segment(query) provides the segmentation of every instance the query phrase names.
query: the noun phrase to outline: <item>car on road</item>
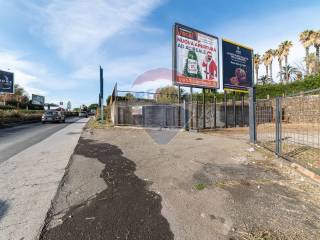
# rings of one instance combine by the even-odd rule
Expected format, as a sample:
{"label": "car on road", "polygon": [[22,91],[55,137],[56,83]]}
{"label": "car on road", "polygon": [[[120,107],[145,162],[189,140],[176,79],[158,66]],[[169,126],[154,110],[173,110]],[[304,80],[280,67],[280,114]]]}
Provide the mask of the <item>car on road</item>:
{"label": "car on road", "polygon": [[65,122],[65,112],[60,110],[47,110],[42,116],[42,123],[51,122]]}
{"label": "car on road", "polygon": [[88,118],[88,112],[86,111],[80,111],[79,113],[79,117],[83,117]]}

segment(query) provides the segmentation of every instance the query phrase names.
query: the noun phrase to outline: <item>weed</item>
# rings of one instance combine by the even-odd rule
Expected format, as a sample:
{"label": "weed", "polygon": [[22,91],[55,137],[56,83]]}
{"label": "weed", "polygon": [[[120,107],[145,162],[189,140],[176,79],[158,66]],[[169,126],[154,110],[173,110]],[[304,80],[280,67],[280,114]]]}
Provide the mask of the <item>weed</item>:
{"label": "weed", "polygon": [[194,188],[195,186],[195,190],[196,189],[200,191],[204,189],[206,186],[202,183],[199,183],[195,184]]}

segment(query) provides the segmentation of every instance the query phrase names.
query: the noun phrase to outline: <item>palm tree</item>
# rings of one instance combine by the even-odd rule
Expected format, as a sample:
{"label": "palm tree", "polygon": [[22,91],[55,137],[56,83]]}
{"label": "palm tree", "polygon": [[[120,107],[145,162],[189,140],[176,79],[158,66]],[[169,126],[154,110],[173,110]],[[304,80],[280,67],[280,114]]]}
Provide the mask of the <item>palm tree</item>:
{"label": "palm tree", "polygon": [[299,69],[290,65],[287,65],[283,67],[279,73],[280,75],[284,74],[288,74],[288,80],[292,81],[296,80],[301,73],[301,71],[297,70]]}
{"label": "palm tree", "polygon": [[270,77],[270,75],[273,75],[271,74],[269,75],[269,72],[270,63],[272,63],[272,59],[273,57],[270,51],[268,51],[270,50],[266,51],[264,55],[262,57],[263,64],[265,65],[266,71],[266,76],[269,77]]}
{"label": "palm tree", "polygon": [[308,61],[309,55],[309,49],[312,44],[312,36],[314,31],[310,30],[306,30],[302,32],[301,32],[299,36],[300,41],[303,45],[305,49],[306,53],[305,59],[306,63],[306,73],[309,74],[309,59]]}
{"label": "palm tree", "polygon": [[317,58],[315,53],[310,53],[308,57],[308,63],[309,69],[309,73],[313,74],[317,72]]}
{"label": "palm tree", "polygon": [[273,76],[272,67],[273,59],[275,55],[275,50],[271,49],[267,50],[266,52],[269,57],[268,62],[269,60],[269,65],[270,75],[269,75],[272,81],[273,81]]}
{"label": "palm tree", "polygon": [[254,62],[255,73],[256,79],[256,83],[258,83],[258,76],[259,70],[259,66],[261,63],[261,58],[259,54],[254,54],[253,60]]}
{"label": "palm tree", "polygon": [[269,76],[268,72],[269,68],[269,62],[268,58],[269,58],[267,54],[265,54],[267,53],[263,54],[262,59],[262,61],[265,66],[265,73],[266,71],[265,75],[268,76]]}
{"label": "palm tree", "polygon": [[[283,54],[285,61],[285,66],[288,66],[288,57],[290,49],[293,45],[291,41],[287,41],[287,40],[283,42],[279,45],[282,45],[283,49]],[[289,81],[288,72],[286,72],[285,77],[285,81],[287,82]]]}
{"label": "palm tree", "polygon": [[[282,67],[282,62],[284,55],[283,56],[284,50],[284,49],[282,45],[280,44],[278,47],[277,51],[276,49],[276,53],[275,55],[277,56],[279,65],[279,71],[281,71]],[[283,75],[281,74],[279,74],[280,78],[280,82],[283,83]]]}
{"label": "palm tree", "polygon": [[320,58],[319,54],[320,42],[320,30],[318,31],[316,31],[312,33],[311,38],[313,44],[316,50],[316,69],[318,72]]}
{"label": "palm tree", "polygon": [[257,84],[261,85],[265,85],[266,84],[271,83],[270,78],[266,75],[262,75],[264,76],[261,76],[258,80]]}

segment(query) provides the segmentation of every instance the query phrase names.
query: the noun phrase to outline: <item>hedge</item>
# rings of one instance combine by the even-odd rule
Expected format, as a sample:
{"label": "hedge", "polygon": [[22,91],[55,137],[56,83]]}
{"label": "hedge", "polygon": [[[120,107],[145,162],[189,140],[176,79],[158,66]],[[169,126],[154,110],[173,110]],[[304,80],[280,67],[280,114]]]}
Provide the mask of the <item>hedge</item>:
{"label": "hedge", "polygon": [[306,91],[316,89],[320,89],[320,74],[316,75],[314,75],[305,77],[303,80],[297,80],[291,83],[287,84],[280,84],[282,83],[275,84],[257,85],[256,88],[256,95],[257,99],[263,99],[267,98],[268,94],[271,98],[278,96],[289,95],[295,94]]}

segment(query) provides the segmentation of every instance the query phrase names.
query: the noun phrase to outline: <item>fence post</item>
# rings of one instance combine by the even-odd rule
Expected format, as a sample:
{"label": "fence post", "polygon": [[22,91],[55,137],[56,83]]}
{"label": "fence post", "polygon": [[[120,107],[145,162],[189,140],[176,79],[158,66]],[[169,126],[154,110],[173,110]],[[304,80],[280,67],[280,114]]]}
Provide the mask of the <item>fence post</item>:
{"label": "fence post", "polygon": [[187,132],[189,130],[189,126],[188,125],[189,119],[187,105],[185,98],[184,101],[184,128]]}
{"label": "fence post", "polygon": [[197,98],[196,105],[196,129],[199,130],[199,116],[198,111],[199,103],[198,105],[198,100]]}
{"label": "fence post", "polygon": [[227,109],[227,93],[228,92],[224,91],[224,106],[225,120],[225,128],[229,127],[228,126],[228,122]]}
{"label": "fence post", "polygon": [[282,112],[281,101],[281,97],[277,97],[276,100],[276,134],[275,132],[276,137],[275,141],[276,141],[276,154],[278,157],[281,153],[281,149],[282,137],[281,130]]}
{"label": "fence post", "polygon": [[255,108],[256,104],[255,93],[255,88],[253,87],[254,88],[249,88],[249,125],[250,139],[250,143],[251,143],[255,144],[257,139],[256,128],[256,113]]}
{"label": "fence post", "polygon": [[234,119],[233,118],[234,122],[234,126],[236,129],[237,124],[236,109],[236,93],[234,90],[233,95],[233,100],[232,98],[233,104],[233,117]]}
{"label": "fence post", "polygon": [[242,92],[241,97],[241,122],[243,128],[245,126],[244,115],[244,95]]}

